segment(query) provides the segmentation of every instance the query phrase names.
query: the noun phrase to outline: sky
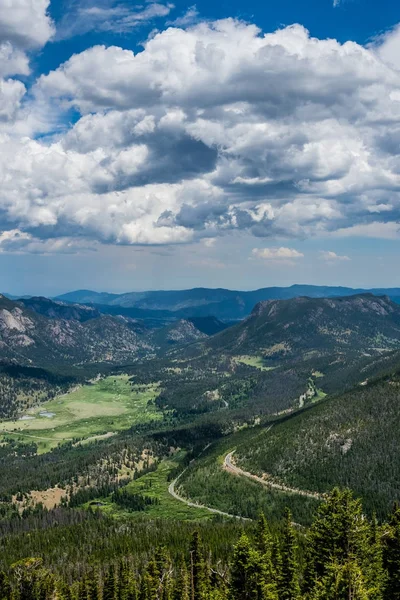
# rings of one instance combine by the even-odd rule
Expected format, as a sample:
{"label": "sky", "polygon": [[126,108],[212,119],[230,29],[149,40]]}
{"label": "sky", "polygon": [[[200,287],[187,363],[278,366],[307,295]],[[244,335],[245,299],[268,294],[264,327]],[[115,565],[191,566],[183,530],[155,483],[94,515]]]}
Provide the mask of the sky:
{"label": "sky", "polygon": [[246,289],[301,283],[363,287],[400,287],[400,9],[397,0],[289,0],[274,2],[250,0],[199,0],[195,5],[181,0],[0,0],[0,290],[7,293],[53,295],[80,288],[117,292],[152,289],[182,289],[202,286]]}

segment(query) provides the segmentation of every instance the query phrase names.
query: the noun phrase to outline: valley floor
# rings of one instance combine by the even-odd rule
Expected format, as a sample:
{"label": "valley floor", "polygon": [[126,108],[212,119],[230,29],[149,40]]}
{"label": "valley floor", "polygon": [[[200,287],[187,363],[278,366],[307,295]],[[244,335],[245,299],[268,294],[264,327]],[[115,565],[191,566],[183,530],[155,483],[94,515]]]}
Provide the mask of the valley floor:
{"label": "valley floor", "polygon": [[39,452],[46,452],[63,442],[88,439],[100,439],[138,424],[163,420],[163,412],[155,408],[154,401],[159,392],[157,384],[141,385],[132,384],[127,375],[117,375],[101,379],[89,385],[80,386],[68,393],[28,410],[22,417],[16,420],[5,420],[0,422],[0,431],[5,437],[12,436],[23,441],[33,440],[37,443]]}

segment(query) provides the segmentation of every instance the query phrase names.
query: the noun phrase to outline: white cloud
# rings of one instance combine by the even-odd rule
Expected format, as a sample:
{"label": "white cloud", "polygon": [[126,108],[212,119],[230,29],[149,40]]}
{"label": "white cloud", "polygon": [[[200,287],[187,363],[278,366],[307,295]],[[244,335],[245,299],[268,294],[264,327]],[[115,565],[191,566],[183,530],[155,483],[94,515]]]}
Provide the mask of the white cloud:
{"label": "white cloud", "polygon": [[176,27],[180,27],[185,28],[193,25],[199,21],[199,13],[196,6],[194,5],[189,7],[183,15],[170,22],[166,23],[169,25],[173,25]]}
{"label": "white cloud", "polygon": [[24,52],[18,49],[15,49],[9,41],[0,43],[0,76],[5,77],[16,74],[23,75],[28,75],[30,70],[28,58]]}
{"label": "white cloud", "polygon": [[26,91],[25,85],[18,81],[10,79],[8,80],[0,80],[0,121],[13,121],[20,106],[21,101]]}
{"label": "white cloud", "polygon": [[19,114],[26,91],[25,85],[17,79],[10,78],[11,76],[26,75],[30,74],[29,62],[27,51],[43,46],[51,37],[55,31],[51,20],[47,13],[50,0],[0,0],[0,126],[13,124]]}
{"label": "white cloud", "polygon": [[[106,244],[175,244],[215,238],[233,231],[248,231],[258,238],[294,238],[357,235],[397,236],[400,207],[400,75],[376,48],[313,38],[299,24],[264,35],[253,25],[229,19],[212,23],[203,21],[186,28],[171,27],[151,37],[139,54],[119,47],[96,46],[72,57],[57,69],[39,78],[28,97],[21,82],[4,79],[0,135],[0,226],[3,231],[17,229],[37,239],[86,239]],[[28,68],[22,51],[11,46],[9,59],[21,73]],[[127,5],[107,2],[96,9],[120,11]],[[71,107],[81,114],[76,123],[67,125]],[[34,139],[34,131],[54,134],[50,137]]]}
{"label": "white cloud", "polygon": [[400,24],[397,24],[395,27],[389,30],[382,35],[377,37],[371,47],[376,49],[377,52],[381,59],[390,65],[400,70]]}
{"label": "white cloud", "polygon": [[12,43],[14,47],[25,49],[41,47],[51,38],[55,31],[54,26],[48,14],[48,9],[50,4],[50,0],[0,0],[0,42],[5,41]]}
{"label": "white cloud", "polygon": [[35,254],[73,254],[83,249],[88,250],[95,250],[95,247],[89,242],[85,243],[81,240],[76,240],[68,238],[58,238],[42,240],[35,237],[25,232],[15,229],[0,233],[0,253]]}
{"label": "white cloud", "polygon": [[266,260],[279,260],[298,259],[304,257],[304,254],[292,248],[281,247],[279,248],[254,248],[252,251],[252,255],[258,258]]}
{"label": "white cloud", "polygon": [[332,251],[320,251],[320,258],[328,262],[336,262],[349,261],[351,260],[348,256],[344,255],[339,255]]}
{"label": "white cloud", "polygon": [[347,227],[340,228],[333,232],[332,233],[332,237],[357,237],[381,239],[400,239],[400,222],[375,222],[377,221],[365,224],[351,225]]}
{"label": "white cloud", "polygon": [[130,5],[114,0],[104,0],[100,2],[97,0],[81,0],[72,3],[69,10],[58,25],[57,30],[57,39],[66,39],[78,35],[82,35],[91,31],[108,32],[112,32],[120,34],[127,33],[141,25],[150,22],[155,19],[168,16],[174,7],[172,3],[149,2],[146,6],[140,5]]}

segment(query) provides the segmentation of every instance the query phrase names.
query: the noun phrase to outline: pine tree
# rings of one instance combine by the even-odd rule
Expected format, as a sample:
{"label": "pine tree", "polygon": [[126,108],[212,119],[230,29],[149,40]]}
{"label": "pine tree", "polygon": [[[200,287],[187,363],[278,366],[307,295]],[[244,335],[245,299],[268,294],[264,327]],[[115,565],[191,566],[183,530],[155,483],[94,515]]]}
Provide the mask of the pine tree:
{"label": "pine tree", "polygon": [[256,546],[262,558],[264,565],[266,579],[271,588],[272,589],[276,588],[277,578],[277,574],[274,568],[273,561],[273,540],[264,514],[262,512],[258,518],[256,537]]}
{"label": "pine tree", "polygon": [[161,600],[159,596],[159,580],[158,569],[155,561],[151,560],[148,564],[146,569],[142,577],[139,596],[139,600]]}
{"label": "pine tree", "polygon": [[286,508],[285,515],[282,549],[282,567],[281,576],[279,584],[279,596],[280,600],[294,600],[299,598],[300,593],[298,577],[298,568],[296,554],[297,548],[295,535],[292,524],[292,516],[290,510]]}
{"label": "pine tree", "polygon": [[280,548],[279,543],[277,539],[273,539],[272,543],[271,554],[271,558],[276,581],[278,582],[281,578],[282,572],[282,557]]}
{"label": "pine tree", "polygon": [[118,596],[118,585],[115,565],[110,565],[110,566],[104,580],[103,593],[103,600],[117,600]]}
{"label": "pine tree", "polygon": [[78,582],[76,590],[76,600],[87,600],[87,597],[86,582],[84,578]]}
{"label": "pine tree", "polygon": [[267,582],[265,566],[263,559],[259,552],[251,547],[248,537],[244,533],[236,545],[234,551],[231,569],[231,578],[229,590],[229,600],[272,600],[277,598],[275,591]]}
{"label": "pine tree", "polygon": [[172,591],[171,588],[171,583],[172,567],[170,558],[167,551],[165,547],[159,547],[156,552],[155,557],[155,561],[159,583],[159,596],[160,600],[170,600]]}
{"label": "pine tree", "polygon": [[119,569],[118,583],[117,596],[118,600],[137,600],[137,594],[136,585],[129,563],[123,560],[120,562]]}
{"label": "pine tree", "polygon": [[191,596],[191,600],[205,600],[207,589],[207,572],[200,535],[198,531],[195,531],[192,536],[190,547],[190,576]]}
{"label": "pine tree", "polygon": [[382,600],[384,585],[385,587],[386,577],[383,565],[383,550],[381,536],[381,530],[378,524],[375,513],[374,513],[369,529],[367,543],[367,560],[363,570],[366,583],[371,595],[375,599]]}
{"label": "pine tree", "polygon": [[342,564],[333,561],[327,568],[325,576],[317,582],[312,596],[312,600],[371,600],[376,597],[369,592],[361,569],[357,562],[351,560],[347,560]]}
{"label": "pine tree", "polygon": [[400,507],[395,505],[392,512],[387,529],[384,536],[383,553],[383,561],[387,574],[387,578],[384,587],[384,600],[400,600]]}
{"label": "pine tree", "polygon": [[58,600],[72,600],[73,594],[70,586],[62,580],[57,581],[56,592],[56,596]]}
{"label": "pine tree", "polygon": [[261,513],[257,522],[256,539],[256,546],[259,551],[263,556],[267,555],[271,555],[272,543],[272,539],[264,513]]}
{"label": "pine tree", "polygon": [[343,565],[348,560],[356,559],[361,566],[365,565],[367,558],[369,523],[362,514],[362,507],[359,500],[354,499],[350,490],[344,490],[334,489],[325,502],[321,504],[308,536],[308,550],[310,561],[310,578],[315,580],[324,576],[328,567],[333,561]]}
{"label": "pine tree", "polygon": [[190,585],[189,574],[185,562],[182,560],[177,573],[174,583],[172,596],[172,600],[190,600]]}
{"label": "pine tree", "polygon": [[85,582],[86,596],[87,600],[99,600],[100,596],[99,587],[99,579],[98,574],[95,570],[89,574],[87,574],[85,578]]}
{"label": "pine tree", "polygon": [[8,578],[4,571],[0,571],[0,600],[9,600],[11,597],[11,586]]}

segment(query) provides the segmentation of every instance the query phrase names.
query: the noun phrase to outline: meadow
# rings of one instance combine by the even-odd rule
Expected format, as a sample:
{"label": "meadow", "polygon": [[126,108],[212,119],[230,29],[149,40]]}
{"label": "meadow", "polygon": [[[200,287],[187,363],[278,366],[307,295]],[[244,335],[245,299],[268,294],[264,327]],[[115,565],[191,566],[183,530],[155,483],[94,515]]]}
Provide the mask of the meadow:
{"label": "meadow", "polygon": [[0,422],[0,431],[5,439],[12,437],[26,442],[33,441],[38,445],[38,452],[43,453],[66,441],[103,437],[128,428],[136,424],[161,420],[164,414],[156,408],[154,401],[159,392],[158,384],[138,385],[132,384],[127,374],[108,377],[80,387],[70,392],[30,409],[18,420],[5,420]]}
{"label": "meadow", "polygon": [[262,356],[254,355],[256,356],[248,355],[241,355],[233,357],[234,362],[257,368],[263,371],[268,371],[272,370],[277,367],[266,366],[265,362]]}
{"label": "meadow", "polygon": [[110,497],[98,499],[102,504],[98,507],[104,514],[118,518],[137,518],[142,519],[146,517],[152,519],[170,519],[182,521],[187,521],[209,519],[213,518],[213,514],[203,508],[191,507],[176,499],[169,494],[168,488],[170,481],[171,473],[181,464],[181,460],[185,453],[181,451],[174,456],[168,459],[162,460],[157,467],[157,470],[147,473],[138,479],[131,481],[125,488],[131,495],[141,494],[157,500],[157,503],[150,506],[143,512],[133,512],[123,509],[112,502]]}

